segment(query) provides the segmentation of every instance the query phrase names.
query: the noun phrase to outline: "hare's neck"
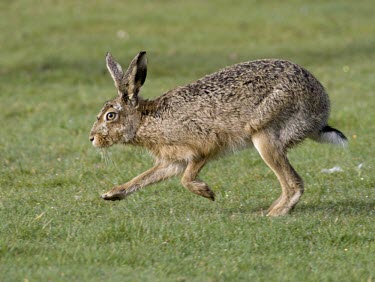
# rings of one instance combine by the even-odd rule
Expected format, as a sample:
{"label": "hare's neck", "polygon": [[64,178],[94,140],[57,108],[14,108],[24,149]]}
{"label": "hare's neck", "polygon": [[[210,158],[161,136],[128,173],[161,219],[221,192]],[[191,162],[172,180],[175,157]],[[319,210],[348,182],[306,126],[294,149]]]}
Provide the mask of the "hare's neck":
{"label": "hare's neck", "polygon": [[159,117],[160,119],[161,113],[160,102],[158,98],[154,100],[139,100],[137,111],[139,112],[140,116],[140,121],[139,125],[137,129],[136,135],[133,141],[133,144],[144,147],[149,148],[154,146],[154,144],[160,142],[160,131],[163,128],[159,128],[160,126],[160,120],[158,123]]}
{"label": "hare's neck", "polygon": [[147,118],[149,116],[153,116],[157,114],[158,108],[158,99],[154,100],[146,100],[140,99],[139,101],[138,110],[139,110],[141,114],[143,119]]}

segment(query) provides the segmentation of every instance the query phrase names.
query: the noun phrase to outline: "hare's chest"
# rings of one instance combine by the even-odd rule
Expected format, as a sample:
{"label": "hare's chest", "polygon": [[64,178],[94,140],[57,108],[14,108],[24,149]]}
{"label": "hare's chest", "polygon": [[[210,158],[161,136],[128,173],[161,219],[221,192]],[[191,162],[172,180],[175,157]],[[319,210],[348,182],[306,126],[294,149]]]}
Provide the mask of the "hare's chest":
{"label": "hare's chest", "polygon": [[160,145],[158,146],[154,146],[150,148],[149,149],[154,156],[158,159],[160,160],[164,160],[170,162],[188,162],[195,158],[196,154],[192,149],[186,146],[166,145]]}

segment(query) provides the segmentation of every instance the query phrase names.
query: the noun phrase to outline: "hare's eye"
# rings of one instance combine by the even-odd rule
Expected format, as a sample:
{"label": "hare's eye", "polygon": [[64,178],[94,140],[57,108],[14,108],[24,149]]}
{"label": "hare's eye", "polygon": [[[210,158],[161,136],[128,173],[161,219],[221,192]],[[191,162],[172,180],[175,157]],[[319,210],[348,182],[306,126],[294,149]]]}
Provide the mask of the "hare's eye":
{"label": "hare's eye", "polygon": [[108,114],[107,112],[106,119],[108,121],[115,119],[116,115],[116,113],[114,112],[109,112]]}

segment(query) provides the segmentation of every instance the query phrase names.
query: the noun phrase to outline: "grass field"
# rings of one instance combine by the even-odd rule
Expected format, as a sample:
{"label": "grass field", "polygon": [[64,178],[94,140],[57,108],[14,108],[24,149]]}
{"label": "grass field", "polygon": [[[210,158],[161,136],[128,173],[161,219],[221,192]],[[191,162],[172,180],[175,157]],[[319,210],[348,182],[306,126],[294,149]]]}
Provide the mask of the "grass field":
{"label": "grass field", "polygon": [[[0,112],[1,122],[0,145],[0,281],[375,281],[375,178],[374,174],[375,102],[375,26],[373,1],[196,1],[72,1],[23,1],[0,1]],[[125,66],[140,49],[148,51],[149,71],[142,95],[149,98],[159,95],[173,87],[190,82],[227,65],[242,61],[273,57],[289,59],[307,68],[325,85],[332,102],[331,125],[343,131],[350,141],[349,150],[344,150],[308,141],[290,152],[291,163],[305,180],[306,190],[302,200],[291,215],[280,218],[263,217],[262,213],[280,193],[279,185],[274,175],[253,150],[245,150],[211,163],[201,172],[201,178],[211,185],[217,196],[216,202],[212,203],[185,190],[176,179],[146,188],[121,202],[105,202],[98,197],[114,185],[122,183],[150,167],[153,161],[145,151],[130,147],[114,147],[109,150],[113,163],[106,164],[88,140],[89,131],[103,102],[117,95],[105,67],[104,56],[110,50]],[[341,166],[342,172],[327,174],[321,170]]]}

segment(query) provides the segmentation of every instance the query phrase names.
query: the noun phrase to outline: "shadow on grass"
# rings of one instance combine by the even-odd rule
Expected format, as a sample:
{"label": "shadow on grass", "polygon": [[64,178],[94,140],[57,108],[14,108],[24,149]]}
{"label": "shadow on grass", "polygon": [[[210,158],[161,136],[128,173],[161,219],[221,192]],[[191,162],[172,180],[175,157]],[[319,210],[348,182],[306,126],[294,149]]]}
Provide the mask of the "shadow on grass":
{"label": "shadow on grass", "polygon": [[[353,200],[349,199],[345,200],[336,202],[323,202],[316,204],[305,204],[301,203],[297,205],[291,214],[293,215],[306,214],[328,214],[333,216],[338,215],[358,216],[359,215],[367,216],[371,216],[375,215],[375,201],[369,201]],[[269,207],[271,203],[263,203],[251,204],[245,204],[237,207],[223,208],[222,211],[229,214],[251,214],[255,216],[265,216]]]}
{"label": "shadow on grass", "polygon": [[328,213],[334,215],[363,215],[367,216],[375,214],[375,201],[367,200],[369,201],[361,200],[356,200],[348,199],[344,200],[335,202],[322,202],[318,204],[305,204],[297,205],[296,210],[295,208],[295,213]]}

